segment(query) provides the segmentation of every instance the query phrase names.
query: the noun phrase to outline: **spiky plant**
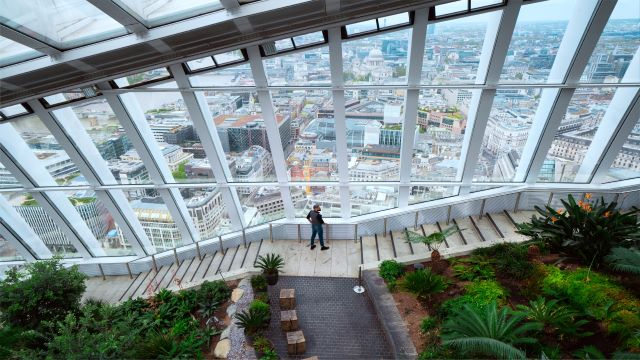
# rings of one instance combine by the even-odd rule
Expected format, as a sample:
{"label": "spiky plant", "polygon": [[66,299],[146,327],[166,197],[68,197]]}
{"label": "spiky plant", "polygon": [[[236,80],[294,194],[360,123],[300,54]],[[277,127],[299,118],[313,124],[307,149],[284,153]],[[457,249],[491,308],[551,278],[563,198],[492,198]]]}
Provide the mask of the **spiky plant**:
{"label": "spiky plant", "polygon": [[284,260],[279,254],[269,253],[264,256],[260,255],[257,260],[256,267],[262,269],[266,273],[270,274],[279,272],[284,266]]}
{"label": "spiky plant", "polygon": [[612,249],[611,253],[605,259],[614,270],[622,272],[627,272],[633,274],[640,275],[640,251],[635,249],[618,247]]}
{"label": "spiky plant", "polygon": [[478,353],[488,356],[507,359],[525,359],[525,353],[516,345],[535,344],[538,340],[526,335],[531,331],[538,330],[542,327],[536,323],[524,323],[524,314],[514,313],[506,307],[499,310],[495,302],[484,307],[478,308],[466,304],[462,310],[455,316],[449,318],[442,327],[442,336],[443,344],[456,348],[464,353]]}
{"label": "spiky plant", "polygon": [[558,300],[554,299],[548,301],[543,297],[539,297],[538,299],[530,301],[528,305],[518,305],[517,308],[528,320],[540,324],[549,335],[557,331],[562,334],[578,336],[582,337],[591,335],[591,333],[583,332],[579,332],[580,328],[589,322],[585,320],[576,320],[579,314],[567,306],[560,304]]}
{"label": "spiky plant", "polygon": [[417,243],[422,243],[426,245],[432,249],[431,257],[433,262],[440,259],[440,254],[438,250],[442,243],[445,242],[446,237],[450,236],[458,232],[460,232],[464,229],[458,229],[455,225],[445,229],[431,234],[427,236],[405,229],[405,238],[406,242]]}
{"label": "spiky plant", "polygon": [[400,283],[401,288],[414,294],[423,299],[429,298],[432,294],[444,292],[448,285],[446,282],[444,277],[433,273],[430,269],[426,268],[424,269],[418,270],[409,273],[404,277]]}

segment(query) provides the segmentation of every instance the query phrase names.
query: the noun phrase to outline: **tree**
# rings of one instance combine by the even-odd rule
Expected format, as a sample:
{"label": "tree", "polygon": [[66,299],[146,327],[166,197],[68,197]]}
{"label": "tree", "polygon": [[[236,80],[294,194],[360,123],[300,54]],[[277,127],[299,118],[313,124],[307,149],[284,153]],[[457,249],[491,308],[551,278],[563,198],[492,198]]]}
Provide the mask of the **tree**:
{"label": "tree", "polygon": [[14,268],[8,271],[7,276],[0,284],[0,320],[12,326],[36,330],[40,328],[43,322],[55,321],[64,319],[67,313],[78,312],[81,298],[86,288],[85,283],[86,275],[79,272],[77,266],[65,269],[58,259],[52,259],[27,264],[23,272]]}

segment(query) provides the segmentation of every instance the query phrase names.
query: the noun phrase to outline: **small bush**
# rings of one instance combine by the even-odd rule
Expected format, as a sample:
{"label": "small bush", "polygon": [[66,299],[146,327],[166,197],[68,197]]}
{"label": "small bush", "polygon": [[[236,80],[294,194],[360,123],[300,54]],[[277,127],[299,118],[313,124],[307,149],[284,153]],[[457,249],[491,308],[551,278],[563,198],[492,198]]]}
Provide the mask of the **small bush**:
{"label": "small bush", "polygon": [[249,308],[249,309],[253,309],[262,311],[263,310],[270,311],[270,305],[260,300],[254,300],[250,303]]}
{"label": "small bush", "polygon": [[458,278],[465,281],[486,280],[495,279],[495,273],[492,266],[493,261],[489,260],[482,256],[473,256],[469,258],[455,259],[456,260],[450,259],[450,262],[453,266],[454,275]]}
{"label": "small bush", "polygon": [[266,278],[262,275],[255,275],[251,277],[251,285],[254,291],[257,292],[262,292],[267,290],[267,285]]}
{"label": "small bush", "polygon": [[524,279],[530,277],[534,270],[534,266],[529,260],[527,247],[521,244],[505,243],[500,243],[487,248],[481,248],[474,250],[473,254],[493,259],[497,271],[506,274],[515,279]]}
{"label": "small bush", "polygon": [[231,294],[231,290],[224,281],[218,280],[213,282],[207,281],[203,282],[199,290],[197,290],[197,303],[216,303],[223,304],[229,299]]}
{"label": "small bush", "polygon": [[260,353],[264,353],[268,350],[274,349],[270,341],[264,337],[262,336],[257,336],[253,342],[253,346],[256,351]]}
{"label": "small bush", "polygon": [[270,318],[270,312],[262,308],[257,308],[251,309],[251,308],[235,315],[237,322],[238,327],[244,329],[247,334],[255,334],[260,332],[268,326]]}
{"label": "small bush", "polygon": [[465,304],[468,304],[476,308],[481,309],[495,301],[499,305],[503,304],[507,294],[500,284],[493,280],[485,280],[474,282],[465,286],[465,294],[461,296],[443,302],[437,311],[439,316],[443,318],[461,311]]}
{"label": "small bush", "polygon": [[279,357],[277,353],[274,349],[268,349],[270,350],[266,350],[260,360],[275,360],[279,359]]}
{"label": "small bush", "polygon": [[260,293],[256,293],[254,298],[257,300],[259,300],[267,304],[270,304],[270,300],[269,296],[267,292],[258,292]]}
{"label": "small bush", "polygon": [[396,261],[394,260],[385,260],[380,264],[379,269],[379,276],[389,283],[399,278],[403,274],[404,270],[404,266]]}
{"label": "small bush", "polygon": [[446,289],[448,285],[443,277],[434,273],[430,269],[426,268],[424,269],[418,270],[409,273],[404,277],[400,283],[400,285],[403,289],[416,295],[420,298],[427,298],[436,293],[441,293]]}
{"label": "small bush", "polygon": [[438,326],[437,325],[437,321],[435,318],[427,316],[421,322],[420,326],[420,330],[422,333],[426,333]]}

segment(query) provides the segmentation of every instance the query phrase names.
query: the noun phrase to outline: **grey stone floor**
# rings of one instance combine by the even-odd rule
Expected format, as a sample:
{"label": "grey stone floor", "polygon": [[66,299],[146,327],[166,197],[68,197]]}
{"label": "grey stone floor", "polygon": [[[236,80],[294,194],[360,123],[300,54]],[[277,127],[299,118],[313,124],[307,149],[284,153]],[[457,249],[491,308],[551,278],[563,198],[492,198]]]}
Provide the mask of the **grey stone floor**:
{"label": "grey stone floor", "polygon": [[[392,359],[393,356],[371,302],[366,294],[355,294],[352,289],[358,280],[351,278],[303,277],[281,277],[277,285],[268,287],[272,311],[272,321],[266,335],[274,344],[282,359],[302,359],[316,355],[320,360],[339,359]],[[296,292],[296,307],[300,328],[305,335],[307,350],[303,356],[288,356],[286,348],[286,334],[280,330],[280,320],[279,293],[281,288],[294,288]]]}

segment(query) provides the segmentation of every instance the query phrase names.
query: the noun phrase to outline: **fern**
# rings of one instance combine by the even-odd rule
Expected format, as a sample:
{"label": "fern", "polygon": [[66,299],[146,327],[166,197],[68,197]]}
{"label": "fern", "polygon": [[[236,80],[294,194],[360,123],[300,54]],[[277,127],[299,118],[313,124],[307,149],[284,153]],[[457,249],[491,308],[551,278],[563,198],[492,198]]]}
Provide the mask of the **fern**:
{"label": "fern", "polygon": [[619,247],[612,249],[611,254],[604,259],[609,262],[612,268],[617,271],[623,272],[627,272],[633,274],[640,275],[640,251],[634,249],[630,249]]}

